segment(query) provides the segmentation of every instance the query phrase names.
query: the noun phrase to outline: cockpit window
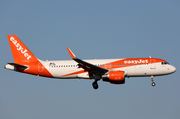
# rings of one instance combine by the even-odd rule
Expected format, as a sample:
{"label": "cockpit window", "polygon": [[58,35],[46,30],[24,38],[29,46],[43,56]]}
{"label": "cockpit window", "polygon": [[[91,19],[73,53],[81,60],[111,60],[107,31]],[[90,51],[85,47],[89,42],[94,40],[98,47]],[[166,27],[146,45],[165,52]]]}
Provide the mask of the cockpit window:
{"label": "cockpit window", "polygon": [[170,64],[168,62],[161,62],[162,65]]}

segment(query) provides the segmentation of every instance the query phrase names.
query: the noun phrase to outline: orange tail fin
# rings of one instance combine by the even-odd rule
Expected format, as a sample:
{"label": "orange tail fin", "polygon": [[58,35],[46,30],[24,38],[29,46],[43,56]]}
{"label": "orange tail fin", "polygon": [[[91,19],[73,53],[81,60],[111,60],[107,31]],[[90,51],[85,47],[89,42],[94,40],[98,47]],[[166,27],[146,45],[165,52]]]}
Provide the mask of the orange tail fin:
{"label": "orange tail fin", "polygon": [[15,64],[16,63],[26,63],[35,62],[39,60],[33,55],[33,54],[22,42],[16,35],[7,35],[11,49]]}

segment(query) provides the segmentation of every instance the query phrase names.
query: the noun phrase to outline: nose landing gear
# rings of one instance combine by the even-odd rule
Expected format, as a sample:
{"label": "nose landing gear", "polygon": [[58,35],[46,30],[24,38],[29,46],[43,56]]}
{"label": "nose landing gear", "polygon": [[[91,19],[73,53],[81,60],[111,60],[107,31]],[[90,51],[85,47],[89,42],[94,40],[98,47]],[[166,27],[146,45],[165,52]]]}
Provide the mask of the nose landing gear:
{"label": "nose landing gear", "polygon": [[154,87],[156,85],[155,82],[152,82],[151,86],[152,85]]}
{"label": "nose landing gear", "polygon": [[152,84],[150,84],[154,87],[156,85],[154,81],[154,76],[151,76],[151,78]]}

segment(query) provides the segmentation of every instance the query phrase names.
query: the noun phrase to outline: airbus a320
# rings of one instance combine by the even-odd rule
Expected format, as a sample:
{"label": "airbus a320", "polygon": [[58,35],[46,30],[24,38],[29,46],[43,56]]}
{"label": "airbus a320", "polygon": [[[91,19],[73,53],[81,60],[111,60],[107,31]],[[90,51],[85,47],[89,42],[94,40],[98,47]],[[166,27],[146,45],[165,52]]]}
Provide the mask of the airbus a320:
{"label": "airbus a320", "polygon": [[32,52],[28,49],[16,35],[7,35],[11,49],[14,60],[14,63],[9,63],[4,67],[7,69],[19,72],[24,73],[40,76],[52,78],[63,79],[73,79],[77,78],[82,79],[91,79],[95,81],[92,84],[93,88],[96,89],[99,87],[97,82],[102,79],[103,81],[108,82],[112,84],[124,84],[125,82],[125,77],[151,77],[152,84],[150,85],[154,86],[156,85],[154,81],[154,76],[159,76],[171,74],[175,72],[176,68],[168,63],[168,62],[162,59],[149,57],[147,58],[133,58],[111,59],[102,59],[84,60],[77,58],[69,48],[67,46],[67,49],[72,59],[73,60],[69,60],[47,61],[43,61],[35,57]]}

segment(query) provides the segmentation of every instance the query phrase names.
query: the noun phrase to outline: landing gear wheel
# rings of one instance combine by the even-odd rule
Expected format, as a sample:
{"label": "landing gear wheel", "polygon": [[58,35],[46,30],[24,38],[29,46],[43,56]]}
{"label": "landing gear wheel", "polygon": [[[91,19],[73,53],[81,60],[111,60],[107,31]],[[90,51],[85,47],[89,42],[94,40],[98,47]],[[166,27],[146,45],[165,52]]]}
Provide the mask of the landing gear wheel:
{"label": "landing gear wheel", "polygon": [[94,89],[98,89],[99,86],[98,85],[97,81],[96,81],[92,83],[92,85]]}
{"label": "landing gear wheel", "polygon": [[156,85],[154,81],[154,76],[151,76],[151,78],[152,84],[150,84],[154,87]]}
{"label": "landing gear wheel", "polygon": [[154,87],[156,85],[155,82],[152,82],[151,86],[152,85]]}

